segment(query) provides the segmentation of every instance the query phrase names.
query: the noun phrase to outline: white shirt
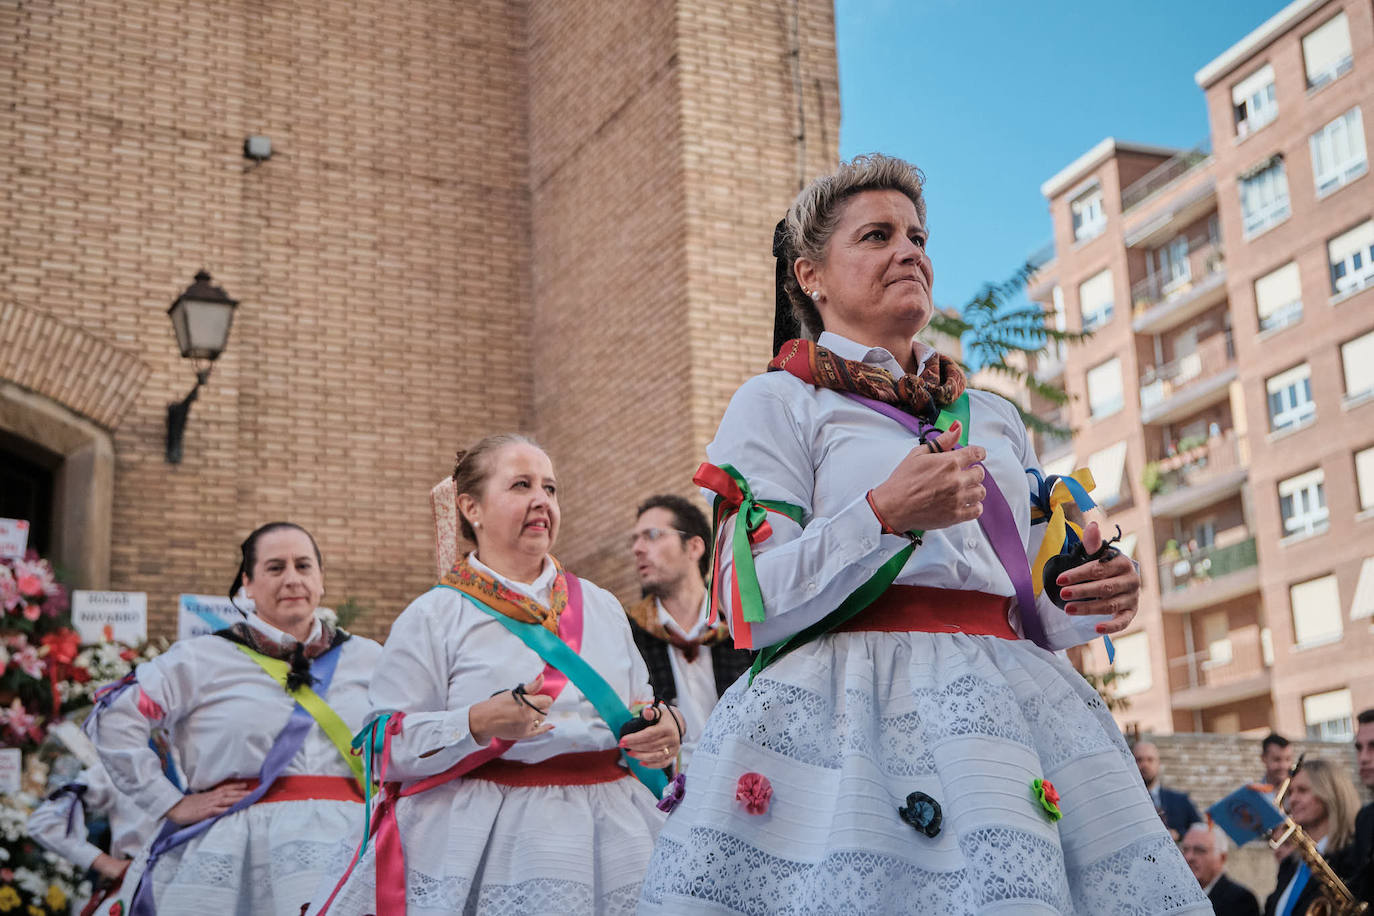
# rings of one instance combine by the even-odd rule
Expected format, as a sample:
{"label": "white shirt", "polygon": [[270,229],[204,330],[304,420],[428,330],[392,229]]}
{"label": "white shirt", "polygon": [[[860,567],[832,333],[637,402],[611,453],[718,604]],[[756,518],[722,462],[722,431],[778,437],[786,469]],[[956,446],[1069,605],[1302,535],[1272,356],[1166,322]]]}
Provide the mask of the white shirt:
{"label": "white shirt", "polygon": [[[370,689],[373,716],[400,711],[406,713],[401,734],[394,736],[388,779],[411,781],[442,772],[480,748],[469,730],[469,708],[497,693],[534,680],[546,666],[541,658],[497,620],[473,604],[464,594],[447,588],[434,588],[415,599],[394,622]],[[653,700],[646,667],[634,643],[624,610],[613,595],[582,578],[583,638],[579,653],[606,681],[627,705]],[[515,742],[502,759],[531,763],[566,753],[613,749],[619,741],[578,688],[569,681],[549,709],[547,721],[555,727],[548,733]],[[526,584],[495,576],[504,584],[545,604],[557,572],[550,562],[534,583]],[[477,570],[496,575],[472,556],[468,559]]]}
{"label": "white shirt", "polygon": [[27,824],[28,833],[45,848],[61,856],[83,870],[89,869],[102,850],[88,841],[85,811],[105,813],[111,828],[111,856],[128,860],[135,857],[157,830],[159,822],[130,798],[116,789],[103,767],[96,765],[82,771],[73,782],[87,788],[75,812],[72,831],[68,832],[68,813],[73,800],[66,795],[41,803],[30,815]]}
{"label": "white shirt", "polygon": [[[804,529],[779,513],[768,513],[773,535],[753,548],[767,619],[752,626],[754,648],[776,643],[825,617],[909,542],[902,536],[885,535],[866,498],[868,490],[884,481],[918,442],[905,427],[836,391],[810,386],[786,372],[776,371],[749,378],[734,394],[707,454],[713,465],[731,464],[746,478],[756,498],[788,502],[804,509]],[[992,393],[969,388],[970,414],[968,441],[987,450],[986,466],[1010,505],[1020,539],[1033,558],[1044,535],[1044,524],[1030,528],[1030,480],[1025,468],[1040,468],[1019,413],[1011,403]],[[926,532],[894,582],[898,584],[969,590],[1012,597],[1015,588],[976,520]],[[1102,617],[1070,617],[1042,595],[1036,603],[1053,649],[1065,648],[1091,640]],[[905,374],[887,349],[867,347],[826,331],[817,342],[841,357],[882,366],[898,377]],[[729,575],[733,523],[724,526],[723,575]],[[916,343],[918,358],[926,361],[935,351]],[[1012,611],[1011,623],[1019,629],[1019,613]],[[729,590],[722,596],[728,609]]]}
{"label": "white shirt", "polygon": [[[688,661],[683,650],[669,643],[668,652],[672,672],[677,690],[676,706],[684,718],[684,733],[681,752],[682,764],[685,768],[698,741],[705,723],[718,700],[713,670],[713,659],[709,646],[699,646],[694,662]],[[696,639],[708,628],[709,598],[709,593],[703,599],[698,619],[689,632],[684,632],[658,599],[655,599],[659,622],[665,628],[688,640]]]}
{"label": "white shirt", "polygon": [[[277,682],[233,643],[220,636],[204,635],[177,642],[167,652],[137,667],[137,687],[128,690],[100,714],[94,741],[114,785],[128,795],[153,816],[160,817],[184,796],[163,774],[161,761],[148,744],[152,722],[140,711],[139,692],[163,712],[158,724],[167,728],[190,793],[204,791],[227,779],[257,779],[266,755],[292,713],[296,703]],[[354,732],[361,728],[368,710],[367,689],[382,650],[377,642],[355,635],[344,643],[332,683],[320,695]],[[352,776],[351,769],[329,737],[319,727],[311,727],[300,750],[284,770],[285,775]],[[284,645],[294,647],[296,640],[252,614],[248,623]]]}

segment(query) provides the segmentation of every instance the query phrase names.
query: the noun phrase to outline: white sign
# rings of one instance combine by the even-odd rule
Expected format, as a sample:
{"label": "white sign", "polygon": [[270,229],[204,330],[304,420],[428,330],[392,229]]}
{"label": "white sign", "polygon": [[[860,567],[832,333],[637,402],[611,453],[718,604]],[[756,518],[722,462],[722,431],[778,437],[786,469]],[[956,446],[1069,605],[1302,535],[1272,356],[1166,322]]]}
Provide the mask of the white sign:
{"label": "white sign", "polygon": [[26,550],[29,531],[29,524],[27,520],[0,518],[0,558],[22,558]]}
{"label": "white sign", "polygon": [[74,590],[71,597],[71,608],[73,624],[83,644],[106,642],[119,642],[131,646],[141,645],[147,639],[147,595],[142,592],[123,592]]}
{"label": "white sign", "polygon": [[5,748],[0,750],[0,794],[17,794],[21,789],[22,754],[19,748]]}
{"label": "white sign", "polygon": [[[214,596],[181,594],[178,601],[178,640],[206,634],[244,619],[243,615],[226,596]],[[237,598],[238,606],[250,614],[254,608],[251,599]]]}

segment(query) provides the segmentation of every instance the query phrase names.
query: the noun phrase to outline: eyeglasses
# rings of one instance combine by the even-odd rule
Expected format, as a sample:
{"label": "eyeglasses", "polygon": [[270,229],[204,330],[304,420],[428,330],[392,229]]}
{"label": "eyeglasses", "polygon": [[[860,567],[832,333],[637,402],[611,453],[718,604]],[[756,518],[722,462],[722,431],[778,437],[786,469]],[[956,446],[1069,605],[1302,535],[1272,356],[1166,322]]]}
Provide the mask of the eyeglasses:
{"label": "eyeglasses", "polygon": [[655,542],[671,533],[675,533],[685,538],[688,536],[687,532],[671,528],[652,527],[632,532],[627,539],[627,548],[632,550],[640,540],[644,539],[651,543]]}

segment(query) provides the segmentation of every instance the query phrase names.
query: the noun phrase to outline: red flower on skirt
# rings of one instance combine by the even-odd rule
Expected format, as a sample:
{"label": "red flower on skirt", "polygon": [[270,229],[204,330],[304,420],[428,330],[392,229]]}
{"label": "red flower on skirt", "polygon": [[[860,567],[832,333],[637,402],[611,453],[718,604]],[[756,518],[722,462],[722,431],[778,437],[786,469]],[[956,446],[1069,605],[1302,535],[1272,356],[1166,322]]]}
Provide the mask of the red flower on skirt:
{"label": "red flower on skirt", "polygon": [[748,812],[755,815],[766,813],[770,804],[773,790],[770,781],[761,774],[754,772],[747,772],[739,778],[735,797],[737,801],[743,804]]}

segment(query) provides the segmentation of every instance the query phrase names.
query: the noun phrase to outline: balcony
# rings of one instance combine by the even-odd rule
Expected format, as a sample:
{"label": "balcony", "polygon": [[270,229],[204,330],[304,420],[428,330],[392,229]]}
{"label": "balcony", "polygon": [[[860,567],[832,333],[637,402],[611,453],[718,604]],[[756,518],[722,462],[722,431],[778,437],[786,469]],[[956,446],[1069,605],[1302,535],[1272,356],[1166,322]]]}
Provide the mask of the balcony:
{"label": "balcony", "polygon": [[1140,379],[1141,422],[1146,425],[1173,422],[1229,397],[1229,384],[1238,377],[1230,331],[1216,334],[1199,343],[1196,351],[1165,364],[1147,369]]}
{"label": "balcony", "polygon": [[1176,235],[1180,229],[1216,210],[1216,180],[1210,169],[1213,159],[1200,148],[1173,157],[1123,190],[1122,196],[1125,243],[1127,247],[1156,247]]}
{"label": "balcony", "polygon": [[1240,492],[1248,475],[1247,461],[1242,453],[1241,443],[1232,430],[1181,451],[1177,454],[1147,464],[1143,476],[1144,486],[1151,495],[1151,513],[1154,518],[1179,518]]}
{"label": "balcony", "polygon": [[1204,165],[1210,160],[1210,154],[1206,148],[1208,144],[1203,144],[1197,148],[1183,152],[1167,160],[1127,187],[1122,192],[1122,205],[1123,213],[1127,213],[1152,196],[1171,185],[1187,174]]}
{"label": "balcony", "polygon": [[1191,550],[1181,549],[1171,540],[1159,558],[1159,572],[1161,609],[1166,612],[1180,613],[1198,610],[1256,591],[1259,585],[1256,542],[1252,536],[1236,543]]}
{"label": "balcony", "polygon": [[1171,704],[1175,709],[1194,710],[1217,706],[1269,694],[1271,685],[1271,675],[1265,664],[1260,629],[1257,624],[1230,631],[1226,638],[1213,642],[1207,649],[1170,659]]}
{"label": "balcony", "polygon": [[1224,299],[1226,295],[1226,275],[1224,254],[1220,242],[1208,241],[1189,250],[1187,275],[1179,278],[1156,276],[1142,280],[1132,286],[1133,330],[1137,333],[1157,334],[1178,326]]}

